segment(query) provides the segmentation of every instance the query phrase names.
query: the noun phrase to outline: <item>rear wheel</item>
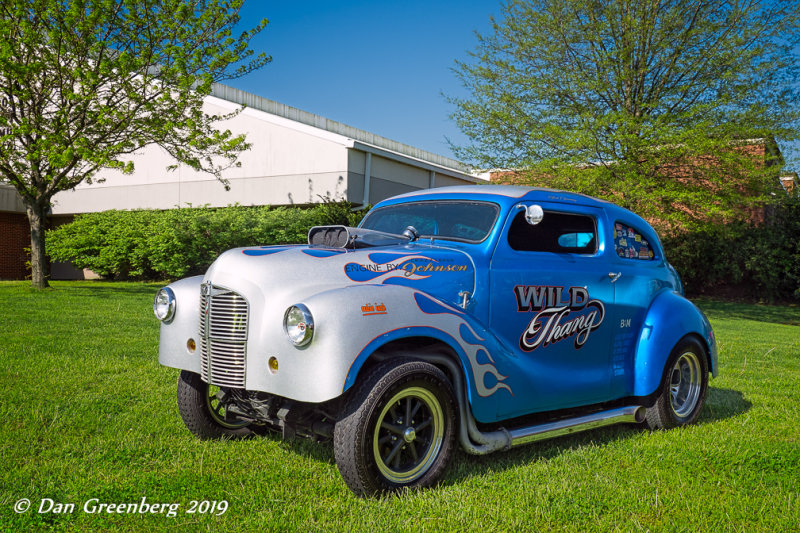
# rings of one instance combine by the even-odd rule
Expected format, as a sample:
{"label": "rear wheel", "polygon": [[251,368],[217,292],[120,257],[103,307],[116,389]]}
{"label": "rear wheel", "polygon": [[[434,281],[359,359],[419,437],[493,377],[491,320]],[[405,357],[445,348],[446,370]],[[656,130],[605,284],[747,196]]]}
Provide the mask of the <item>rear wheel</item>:
{"label": "rear wheel", "polygon": [[226,415],[227,396],[224,389],[203,382],[198,374],[183,370],[178,378],[177,397],[179,412],[187,428],[196,436],[202,439],[212,439],[226,437],[236,438],[251,435],[251,430],[247,427],[249,422],[232,419]]}
{"label": "rear wheel", "polygon": [[368,495],[378,492],[394,491],[405,487],[416,488],[431,486],[437,482],[449,463],[455,446],[456,414],[453,389],[443,372],[431,364],[406,358],[398,358],[383,362],[371,369],[350,396],[334,432],[334,449],[337,465],[348,487],[358,495]]}
{"label": "rear wheel", "polygon": [[648,409],[646,418],[648,426],[652,429],[672,428],[693,423],[698,418],[703,406],[708,384],[708,366],[706,353],[704,348],[697,339],[689,338],[680,342],[673,350],[667,364],[664,377],[659,396],[654,405]]}

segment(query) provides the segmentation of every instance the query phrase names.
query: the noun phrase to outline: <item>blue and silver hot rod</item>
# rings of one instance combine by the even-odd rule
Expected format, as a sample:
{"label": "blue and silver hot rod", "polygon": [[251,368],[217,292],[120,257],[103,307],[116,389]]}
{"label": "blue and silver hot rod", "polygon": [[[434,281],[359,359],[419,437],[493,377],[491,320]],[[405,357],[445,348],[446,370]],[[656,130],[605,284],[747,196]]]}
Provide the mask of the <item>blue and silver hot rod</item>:
{"label": "blue and silver hot rod", "polygon": [[238,248],[223,253],[204,275],[178,281],[158,291],[153,308],[161,323],[159,362],[181,370],[178,382],[178,408],[187,428],[199,438],[236,437],[276,429],[288,437],[332,438],[336,462],[347,485],[358,495],[434,484],[453,456],[456,440],[467,453],[483,454],[546,438],[620,422],[645,424],[651,428],[670,428],[695,422],[703,406],[709,376],[717,373],[717,348],[709,321],[684,295],[679,276],[667,261],[656,233],[642,218],[613,204],[573,193],[511,186],[475,186],[433,189],[394,197],[376,205],[357,228],[337,226],[311,228],[308,245]]}

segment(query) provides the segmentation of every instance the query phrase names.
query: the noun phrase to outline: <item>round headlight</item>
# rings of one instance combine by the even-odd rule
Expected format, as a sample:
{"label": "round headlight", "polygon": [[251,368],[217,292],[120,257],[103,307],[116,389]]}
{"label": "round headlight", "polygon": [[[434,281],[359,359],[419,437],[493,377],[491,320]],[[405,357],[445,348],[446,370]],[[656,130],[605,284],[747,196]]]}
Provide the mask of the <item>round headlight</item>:
{"label": "round headlight", "polygon": [[164,287],[157,292],[154,301],[153,308],[155,316],[160,320],[165,322],[171,320],[174,316],[176,308],[176,301],[174,293],[169,287]]}
{"label": "round headlight", "polygon": [[295,346],[303,346],[309,343],[313,335],[314,329],[313,317],[307,307],[301,303],[288,308],[284,317],[284,328],[288,338]]}

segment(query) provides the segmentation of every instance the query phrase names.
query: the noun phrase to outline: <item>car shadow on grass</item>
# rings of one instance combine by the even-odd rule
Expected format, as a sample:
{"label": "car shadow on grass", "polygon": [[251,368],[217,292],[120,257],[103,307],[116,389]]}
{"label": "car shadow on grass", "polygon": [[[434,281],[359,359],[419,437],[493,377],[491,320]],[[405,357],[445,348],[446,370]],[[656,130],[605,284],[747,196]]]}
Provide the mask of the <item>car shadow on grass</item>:
{"label": "car shadow on grass", "polygon": [[[606,446],[633,437],[639,432],[648,430],[642,425],[630,424],[620,424],[606,427],[520,446],[504,452],[498,452],[482,456],[473,456],[461,450],[457,453],[447,475],[442,481],[443,486],[456,485],[467,479],[493,472],[551,460],[567,452],[590,446]],[[706,403],[697,424],[701,425],[735,417],[750,410],[753,404],[745,399],[740,391],[729,389],[709,388],[706,397]],[[681,431],[678,429],[666,431]]]}
{"label": "car shadow on grass", "polygon": [[[554,459],[568,452],[591,446],[606,446],[635,436],[639,432],[647,430],[637,424],[619,424],[521,446],[481,456],[470,455],[458,447],[447,473],[441,482],[441,486],[457,485],[468,479],[490,473]],[[740,390],[713,388],[708,389],[705,406],[698,421],[699,425],[710,423],[738,416],[750,410],[753,404],[745,399]],[[303,438],[283,441],[279,433],[271,431],[259,437],[273,440],[289,452],[313,461],[336,465],[331,441],[319,443]]]}
{"label": "car shadow on grass", "polygon": [[304,437],[299,436],[292,438],[284,439],[279,431],[271,429],[264,428],[246,439],[261,439],[270,440],[288,452],[311,460],[334,465],[335,460],[332,443],[332,439],[317,441]]}
{"label": "car shadow on grass", "polygon": [[[301,455],[306,458],[332,465],[336,465],[335,460],[332,440],[328,440],[320,442],[316,442],[306,438],[295,438],[294,440],[284,441],[282,445],[292,452]],[[275,437],[280,440],[280,434]]]}
{"label": "car shadow on grass", "polygon": [[706,397],[706,402],[703,411],[700,416],[699,423],[707,423],[734,417],[750,410],[752,406],[751,402],[744,398],[742,392],[731,389],[725,389],[709,387]]}
{"label": "car shadow on grass", "polygon": [[459,448],[446,475],[441,482],[441,486],[458,485],[472,478],[538,463],[545,463],[566,454],[590,447],[607,446],[618,441],[623,441],[643,430],[634,424],[621,424],[579,433],[517,446],[507,451],[501,451],[479,456],[472,455]]}

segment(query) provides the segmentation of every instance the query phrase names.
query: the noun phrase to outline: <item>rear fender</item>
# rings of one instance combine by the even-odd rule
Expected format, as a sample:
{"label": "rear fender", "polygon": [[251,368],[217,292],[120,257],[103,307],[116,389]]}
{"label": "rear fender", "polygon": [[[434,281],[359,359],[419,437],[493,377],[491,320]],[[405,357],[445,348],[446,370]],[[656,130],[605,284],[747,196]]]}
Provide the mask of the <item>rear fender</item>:
{"label": "rear fender", "polygon": [[717,347],[712,328],[707,318],[694,304],[679,294],[670,290],[665,290],[656,296],[647,313],[638,339],[634,364],[634,380],[633,395],[641,397],[652,395],[658,390],[669,355],[676,344],[687,335],[695,335],[705,346],[708,357],[709,369],[715,378],[718,372]]}

